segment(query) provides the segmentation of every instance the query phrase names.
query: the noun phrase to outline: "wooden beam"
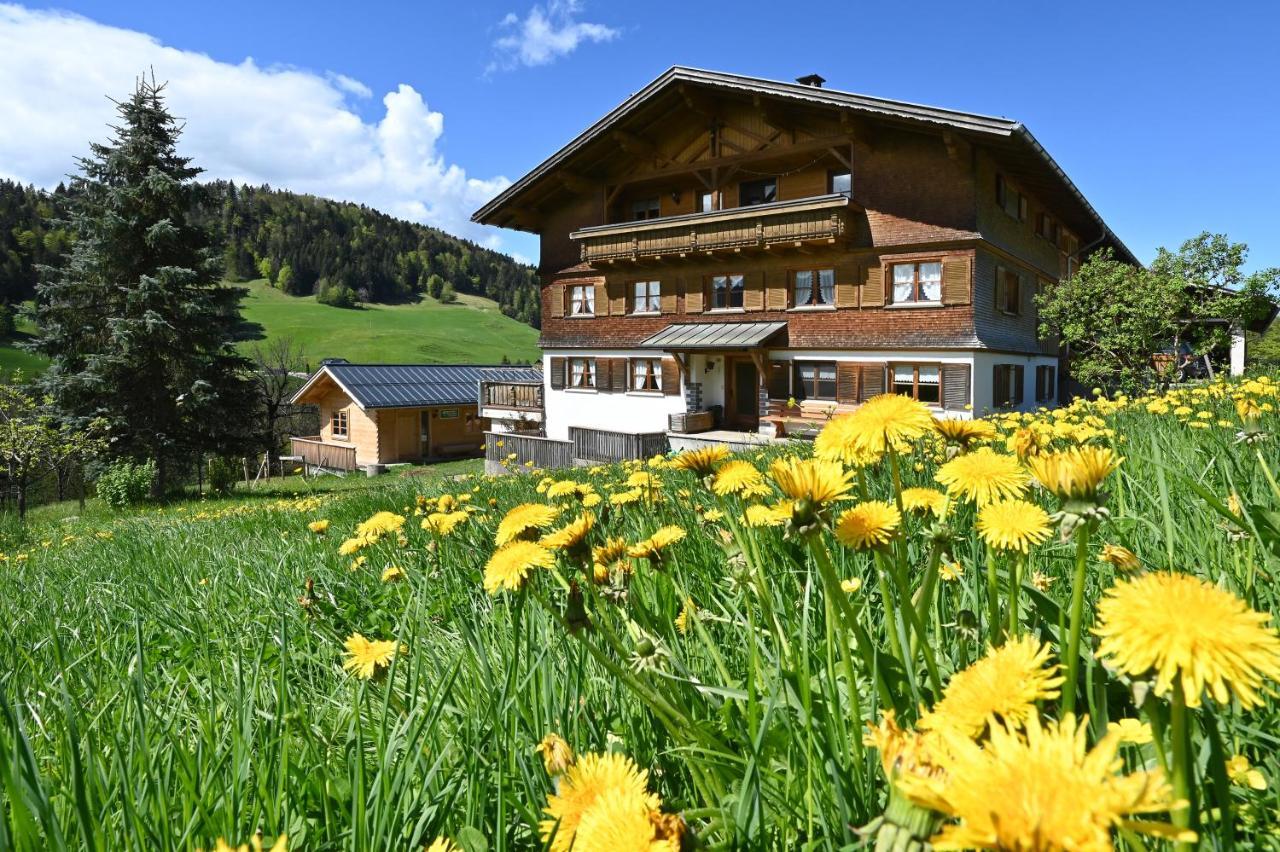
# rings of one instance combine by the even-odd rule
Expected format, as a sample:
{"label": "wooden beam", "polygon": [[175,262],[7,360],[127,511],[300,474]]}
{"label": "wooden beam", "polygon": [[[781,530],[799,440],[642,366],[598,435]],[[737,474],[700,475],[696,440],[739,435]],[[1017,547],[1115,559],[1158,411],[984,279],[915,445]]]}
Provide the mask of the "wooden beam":
{"label": "wooden beam", "polygon": [[968,142],[950,131],[944,131],[942,135],[943,142],[947,150],[948,156],[953,162],[959,162],[963,163],[967,158],[969,147]]}
{"label": "wooden beam", "polygon": [[852,160],[852,150],[849,151],[848,156],[838,146],[834,146],[828,149],[833,156],[851,172],[853,171]]}
{"label": "wooden beam", "polygon": [[600,185],[596,182],[567,171],[559,171],[558,176],[563,186],[571,192],[578,194],[592,194],[600,189]]}
{"label": "wooden beam", "polygon": [[677,364],[677,368],[682,380],[686,379],[689,375],[689,369],[686,354],[674,351],[670,353]]}
{"label": "wooden beam", "polygon": [[637,156],[656,158],[660,156],[657,146],[652,142],[636,134],[622,130],[615,130],[612,135],[615,142],[627,153]]}
{"label": "wooden beam", "polygon": [[679,91],[686,107],[692,111],[705,117],[715,119],[717,111],[714,103],[704,96],[687,85],[680,84]]}
{"label": "wooden beam", "polygon": [[[738,167],[762,160],[773,159],[781,156],[813,154],[821,151],[825,151],[834,145],[847,145],[849,141],[846,135],[822,137],[793,144],[711,159],[657,169],[641,174],[635,174],[634,180],[650,181],[677,175],[688,175],[700,168]],[[716,185],[722,185],[727,178],[720,177]]]}
{"label": "wooden beam", "polygon": [[755,95],[753,99],[753,103],[762,119],[772,127],[790,134],[794,137],[797,127],[795,118],[777,105]]}

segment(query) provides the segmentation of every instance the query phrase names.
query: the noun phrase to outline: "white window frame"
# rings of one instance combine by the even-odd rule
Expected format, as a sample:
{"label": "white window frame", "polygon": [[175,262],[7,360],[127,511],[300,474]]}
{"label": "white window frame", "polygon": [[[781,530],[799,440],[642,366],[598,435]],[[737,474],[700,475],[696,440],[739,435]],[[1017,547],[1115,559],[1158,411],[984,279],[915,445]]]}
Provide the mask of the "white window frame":
{"label": "white window frame", "polygon": [[[895,262],[890,264],[888,284],[891,304],[924,305],[940,305],[942,296],[943,262],[940,258],[930,260]],[[911,295],[906,298],[899,298],[897,291],[897,272],[898,268],[912,268]],[[937,266],[937,279],[928,283],[935,284],[937,291],[937,298],[924,298],[924,283],[922,279],[922,270],[923,266]]]}

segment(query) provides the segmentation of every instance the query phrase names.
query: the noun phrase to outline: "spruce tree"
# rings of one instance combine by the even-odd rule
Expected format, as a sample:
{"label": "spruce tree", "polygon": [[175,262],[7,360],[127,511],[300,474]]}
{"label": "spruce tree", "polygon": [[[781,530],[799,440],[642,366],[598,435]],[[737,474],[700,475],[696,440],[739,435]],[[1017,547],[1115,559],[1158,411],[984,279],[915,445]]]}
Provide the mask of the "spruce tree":
{"label": "spruce tree", "polygon": [[116,106],[121,120],[107,144],[91,144],[91,155],[79,159],[70,194],[69,222],[77,240],[60,268],[45,268],[37,292],[37,324],[41,332],[33,348],[52,359],[42,383],[65,421],[83,425],[99,417],[107,422],[113,455],[156,460],[158,473],[154,491],[163,495],[181,461],[206,452],[227,453],[244,447],[252,406],[252,389],[244,374],[250,365],[231,346],[244,290],[221,283],[220,255],[207,230],[194,223],[193,214],[204,198],[195,177],[202,171],[176,152],[182,128],[166,108],[162,86],[143,78],[129,98]]}

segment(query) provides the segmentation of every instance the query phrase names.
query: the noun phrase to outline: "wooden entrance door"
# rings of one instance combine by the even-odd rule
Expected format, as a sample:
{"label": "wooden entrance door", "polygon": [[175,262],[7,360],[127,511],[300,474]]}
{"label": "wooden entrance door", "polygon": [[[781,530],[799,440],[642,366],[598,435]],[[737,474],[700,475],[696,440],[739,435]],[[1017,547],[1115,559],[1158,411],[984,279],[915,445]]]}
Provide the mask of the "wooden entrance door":
{"label": "wooden entrance door", "polygon": [[750,358],[740,357],[726,357],[725,417],[727,424],[745,430],[754,430],[758,428],[759,405],[759,376],[755,364]]}

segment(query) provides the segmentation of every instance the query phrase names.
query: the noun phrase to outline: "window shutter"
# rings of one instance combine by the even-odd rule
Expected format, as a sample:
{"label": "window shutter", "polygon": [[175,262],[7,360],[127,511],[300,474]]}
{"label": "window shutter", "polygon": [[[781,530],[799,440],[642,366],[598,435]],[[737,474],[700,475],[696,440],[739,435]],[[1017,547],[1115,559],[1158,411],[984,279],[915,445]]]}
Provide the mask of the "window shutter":
{"label": "window shutter", "polygon": [[562,318],[564,314],[565,301],[566,297],[564,284],[554,283],[548,286],[548,298],[551,318]]}
{"label": "window shutter", "polygon": [[941,295],[943,304],[952,305],[967,304],[970,300],[970,265],[969,258],[950,258],[944,261],[943,266]]}
{"label": "window shutter", "polygon": [[1012,367],[1014,388],[1013,389],[1013,403],[1020,406],[1024,401],[1024,380],[1025,378],[1023,365],[1016,365]]}
{"label": "window shutter", "polygon": [[855,264],[844,264],[836,267],[835,271],[836,279],[836,287],[835,304],[837,308],[854,308],[858,306],[859,267]]}
{"label": "window shutter", "polygon": [[837,378],[836,401],[841,404],[855,404],[858,400],[858,379],[860,368],[855,364],[842,362],[837,364]]}
{"label": "window shutter", "polygon": [[764,309],[764,277],[762,272],[755,271],[744,274],[744,289],[743,306],[746,311],[758,311]]}
{"label": "window shutter", "polygon": [[885,303],[884,268],[879,265],[867,267],[861,301],[862,307],[882,307]]}
{"label": "window shutter", "polygon": [[995,285],[994,289],[995,297],[995,304],[994,306],[997,311],[1003,311],[1007,303],[1006,284],[1006,273],[1004,267],[997,265],[995,268]]}
{"label": "window shutter", "polygon": [[790,284],[790,275],[784,271],[775,271],[767,273],[766,288],[766,309],[773,311],[786,310],[789,304],[788,291]]}
{"label": "window shutter", "polygon": [[566,373],[567,359],[563,357],[552,357],[550,360],[550,385],[552,389],[557,390],[564,389],[566,380]]}
{"label": "window shutter", "polygon": [[630,373],[628,360],[624,358],[615,358],[611,359],[602,359],[608,361],[608,367],[610,376],[609,389],[614,392],[624,392],[629,389]]}
{"label": "window shutter", "polygon": [[703,282],[701,278],[695,277],[685,279],[686,286],[685,303],[685,307],[686,313],[701,313],[704,309],[704,301]]}
{"label": "window shutter", "polygon": [[862,402],[885,392],[885,374],[883,365],[878,364],[874,365],[861,365],[859,376],[858,401]]}
{"label": "window shutter", "polygon": [[993,365],[992,384],[992,401],[994,407],[1003,407],[1009,404],[1009,382],[1006,365]]}
{"label": "window shutter", "polygon": [[595,368],[596,374],[595,379],[597,390],[606,391],[610,390],[610,377],[611,373],[612,359],[602,358],[595,359]]}
{"label": "window shutter", "polygon": [[943,402],[943,408],[947,410],[964,410],[970,403],[971,390],[970,385],[971,367],[966,364],[946,364],[941,367]]}
{"label": "window shutter", "polygon": [[660,309],[661,313],[666,314],[676,313],[677,309],[677,294],[673,281],[668,280],[659,283],[660,305]]}
{"label": "window shutter", "polygon": [[767,385],[770,399],[786,401],[790,395],[789,375],[791,367],[790,362],[769,362]]}
{"label": "window shutter", "polygon": [[608,295],[605,282],[602,280],[594,284],[594,313],[598,316],[607,316],[609,313]]}
{"label": "window shutter", "polygon": [[678,366],[674,358],[664,358],[661,363],[661,375],[662,391],[664,395],[679,395],[681,391],[680,384],[680,376]]}
{"label": "window shutter", "polygon": [[[625,280],[616,276],[612,276],[606,279],[606,289],[609,297],[607,314],[614,316],[623,316],[628,312],[627,297],[627,285]],[[604,310],[598,305],[598,311],[603,314]]]}

